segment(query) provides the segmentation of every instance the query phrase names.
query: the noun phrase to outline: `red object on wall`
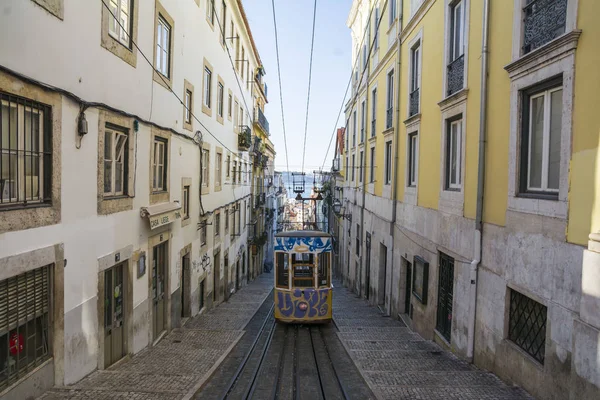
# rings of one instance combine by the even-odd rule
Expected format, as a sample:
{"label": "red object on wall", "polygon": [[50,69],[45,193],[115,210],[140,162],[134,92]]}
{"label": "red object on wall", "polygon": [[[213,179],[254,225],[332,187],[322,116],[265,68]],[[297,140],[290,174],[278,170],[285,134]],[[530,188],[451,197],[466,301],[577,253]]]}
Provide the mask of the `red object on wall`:
{"label": "red object on wall", "polygon": [[9,345],[9,347],[11,355],[15,355],[20,354],[23,350],[23,337],[21,334],[13,333],[10,338]]}

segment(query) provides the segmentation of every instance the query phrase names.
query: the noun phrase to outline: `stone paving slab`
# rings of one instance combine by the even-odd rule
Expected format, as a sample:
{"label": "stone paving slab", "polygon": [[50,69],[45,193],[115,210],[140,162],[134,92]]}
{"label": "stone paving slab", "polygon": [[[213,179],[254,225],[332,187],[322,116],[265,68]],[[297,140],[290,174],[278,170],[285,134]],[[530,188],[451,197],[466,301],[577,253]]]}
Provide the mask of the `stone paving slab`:
{"label": "stone paving slab", "polygon": [[333,300],[333,315],[335,324],[339,330],[337,334],[349,354],[371,389],[380,400],[505,400],[518,400],[533,399],[525,391],[517,387],[510,387],[494,375],[481,370],[452,354],[443,350],[432,341],[427,341],[406,327],[404,323],[382,315],[377,307],[371,306],[338,283],[335,286]]}
{"label": "stone paving slab", "polygon": [[52,389],[44,394],[39,399],[48,400],[71,399],[75,400],[124,399],[144,399],[153,400],[189,398],[202,383],[222,361],[244,334],[244,328],[274,287],[272,274],[264,274],[230,297],[229,301],[187,321],[184,327],[174,330],[167,335],[155,346],[146,348],[128,360],[116,365],[108,370],[96,371],[73,385]]}

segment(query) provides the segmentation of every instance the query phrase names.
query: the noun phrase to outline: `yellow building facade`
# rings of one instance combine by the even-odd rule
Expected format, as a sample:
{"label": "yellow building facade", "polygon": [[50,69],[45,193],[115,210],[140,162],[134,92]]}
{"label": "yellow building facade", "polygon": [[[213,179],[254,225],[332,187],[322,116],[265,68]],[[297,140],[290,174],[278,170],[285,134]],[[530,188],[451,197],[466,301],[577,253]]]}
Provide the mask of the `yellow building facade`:
{"label": "yellow building facade", "polygon": [[[600,395],[600,244],[599,147],[600,123],[592,116],[600,99],[599,26],[600,4],[592,0],[408,0],[395,2],[354,0],[347,23],[353,34],[353,93],[346,106],[346,145],[342,156],[344,221],[340,250],[344,283],[425,337],[532,393],[536,397],[554,399],[592,399]],[[381,18],[377,35],[373,29],[377,12]]]}

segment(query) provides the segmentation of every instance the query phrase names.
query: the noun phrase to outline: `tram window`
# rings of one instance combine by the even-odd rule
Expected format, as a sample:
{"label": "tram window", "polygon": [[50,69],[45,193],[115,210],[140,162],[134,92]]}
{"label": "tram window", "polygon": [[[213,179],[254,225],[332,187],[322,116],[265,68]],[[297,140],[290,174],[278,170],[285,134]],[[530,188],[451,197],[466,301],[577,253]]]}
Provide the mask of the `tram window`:
{"label": "tram window", "polygon": [[318,286],[323,287],[330,285],[329,281],[330,267],[330,253],[320,253],[318,256]]}
{"label": "tram window", "polygon": [[276,261],[277,281],[276,283],[277,287],[285,288],[289,288],[289,267],[288,265],[289,255],[285,253],[276,253]]}
{"label": "tram window", "polygon": [[310,253],[293,253],[292,256],[292,264],[314,264],[314,254]]}

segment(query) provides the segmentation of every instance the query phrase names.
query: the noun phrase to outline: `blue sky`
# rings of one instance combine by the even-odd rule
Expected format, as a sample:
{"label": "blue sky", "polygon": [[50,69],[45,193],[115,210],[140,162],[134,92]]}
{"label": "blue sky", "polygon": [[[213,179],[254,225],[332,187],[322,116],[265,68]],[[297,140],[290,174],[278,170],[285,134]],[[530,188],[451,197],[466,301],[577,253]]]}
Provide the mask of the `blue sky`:
{"label": "blue sky", "polygon": [[[352,2],[348,0],[317,0],[317,8],[311,90],[304,170],[310,172],[321,167],[350,76],[351,66],[351,40],[350,31],[346,26],[346,21]],[[275,0],[283,97],[290,170],[301,170],[307,96],[313,9],[313,0]],[[242,0],[259,53],[267,74],[265,78],[268,88],[268,102],[265,114],[269,121],[271,137],[277,152],[275,164],[277,170],[286,170],[284,139],[281,116],[272,5],[271,0]],[[329,169],[335,144],[333,142],[324,168]],[[343,112],[336,126],[344,126]]]}

